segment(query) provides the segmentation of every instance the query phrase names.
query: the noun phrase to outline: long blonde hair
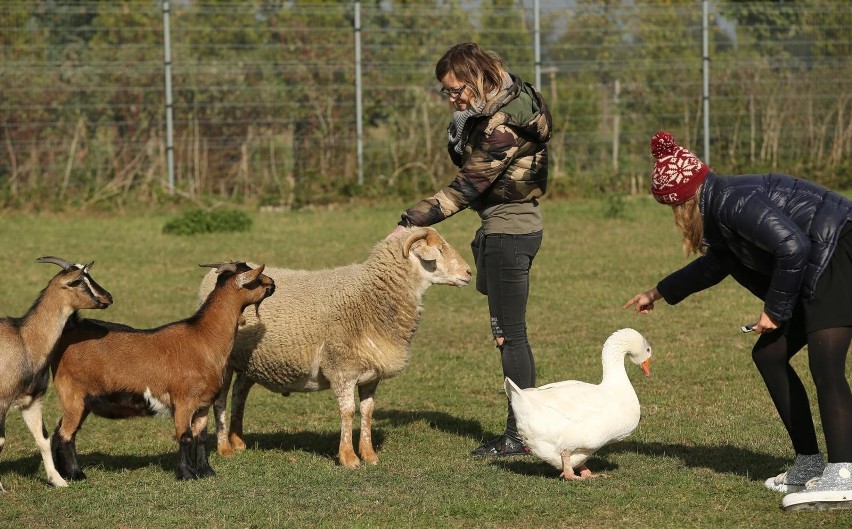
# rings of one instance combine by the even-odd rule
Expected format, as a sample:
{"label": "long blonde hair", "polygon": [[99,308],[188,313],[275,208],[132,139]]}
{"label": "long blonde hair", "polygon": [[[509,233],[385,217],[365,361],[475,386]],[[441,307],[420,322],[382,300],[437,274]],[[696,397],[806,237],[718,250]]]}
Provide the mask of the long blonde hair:
{"label": "long blonde hair", "polygon": [[699,203],[701,193],[703,188],[703,183],[691,198],[683,203],[671,206],[674,216],[676,226],[681,230],[683,237],[683,244],[684,250],[687,256],[691,254],[702,255],[706,253],[706,247],[703,243],[704,228]]}
{"label": "long blonde hair", "polygon": [[504,65],[502,59],[497,53],[490,50],[483,50],[478,44],[470,42],[457,44],[449,49],[436,64],[435,73],[437,79],[440,83],[448,73],[452,73],[455,78],[466,85],[472,91],[474,103],[484,102],[488,94],[501,87],[503,82]]}

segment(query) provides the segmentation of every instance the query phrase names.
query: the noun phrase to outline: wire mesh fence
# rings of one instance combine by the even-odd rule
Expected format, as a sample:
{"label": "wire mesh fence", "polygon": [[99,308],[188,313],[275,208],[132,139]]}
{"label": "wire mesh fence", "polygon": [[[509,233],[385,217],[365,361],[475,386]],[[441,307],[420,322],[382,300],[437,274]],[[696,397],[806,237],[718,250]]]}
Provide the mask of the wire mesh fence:
{"label": "wire mesh fence", "polygon": [[[9,0],[0,5],[0,113],[4,154],[0,160],[0,197],[6,206],[53,203],[86,206],[111,201],[158,200],[168,193],[166,153],[173,147],[175,193],[192,198],[216,197],[289,207],[359,196],[427,194],[455,176],[446,152],[446,126],[451,114],[434,75],[434,63],[452,43],[471,40],[499,53],[512,72],[531,82],[536,76],[534,0],[381,0],[369,2],[256,0],[239,2],[127,0],[123,1]],[[632,192],[644,187],[649,165],[648,139],[658,129],[667,129],[698,154],[704,141],[702,66],[709,59],[709,164],[724,173],[779,171],[812,178],[834,187],[852,187],[852,3],[810,0],[795,2],[709,1],[709,54],[702,54],[702,1],[539,0],[540,86],[554,116],[551,165],[552,193]],[[175,142],[167,145],[164,76],[164,6],[168,5]],[[362,109],[356,107],[355,7],[359,9]],[[363,182],[358,182],[357,110],[363,120]]]}

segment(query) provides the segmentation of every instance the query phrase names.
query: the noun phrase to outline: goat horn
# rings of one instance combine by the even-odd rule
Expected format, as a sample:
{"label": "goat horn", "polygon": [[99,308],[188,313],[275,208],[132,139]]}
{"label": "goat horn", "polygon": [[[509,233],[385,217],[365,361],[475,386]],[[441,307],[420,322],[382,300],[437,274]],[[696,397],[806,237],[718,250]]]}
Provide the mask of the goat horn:
{"label": "goat horn", "polygon": [[199,264],[200,267],[208,267],[215,268],[217,273],[221,273],[227,271],[236,273],[237,269],[236,267],[237,263],[235,262],[226,262],[220,263]]}
{"label": "goat horn", "polygon": [[53,256],[45,256],[37,259],[36,262],[41,263],[52,263],[61,266],[64,270],[68,270],[73,267],[78,267],[78,265],[61,258]]}

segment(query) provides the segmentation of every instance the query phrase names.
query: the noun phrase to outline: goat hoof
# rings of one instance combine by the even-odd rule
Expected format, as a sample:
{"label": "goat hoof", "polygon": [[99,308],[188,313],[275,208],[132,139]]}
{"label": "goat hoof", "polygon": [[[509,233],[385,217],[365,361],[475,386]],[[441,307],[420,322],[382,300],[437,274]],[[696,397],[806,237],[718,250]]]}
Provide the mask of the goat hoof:
{"label": "goat hoof", "polygon": [[246,446],[245,442],[239,435],[232,433],[229,437],[229,443],[233,451],[240,451],[245,450]]}
{"label": "goat hoof", "polygon": [[48,480],[48,481],[52,486],[57,487],[68,487],[69,483],[64,479],[60,477],[56,478],[53,478]]}
{"label": "goat hoof", "polygon": [[177,478],[182,481],[193,480],[198,479],[199,475],[195,470],[188,467],[181,467],[177,469]]}
{"label": "goat hoof", "polygon": [[82,481],[87,479],[87,477],[83,471],[79,469],[70,472],[68,476],[64,476],[66,480],[73,481]]}

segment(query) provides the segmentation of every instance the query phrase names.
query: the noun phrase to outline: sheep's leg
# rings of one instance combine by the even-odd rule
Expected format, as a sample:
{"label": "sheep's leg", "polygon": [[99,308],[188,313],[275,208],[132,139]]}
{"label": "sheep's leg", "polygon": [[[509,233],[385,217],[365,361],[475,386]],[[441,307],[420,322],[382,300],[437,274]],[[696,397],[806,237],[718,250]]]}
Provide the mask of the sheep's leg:
{"label": "sheep's leg", "polygon": [[246,446],[243,435],[243,422],[247,397],[254,383],[246,374],[237,372],[232,391],[230,431],[228,435],[228,441],[231,447],[235,451],[239,451],[244,450]]}
{"label": "sheep's leg", "polygon": [[233,369],[226,367],[223,374],[223,384],[213,404],[216,430],[217,444],[217,451],[220,455],[227,456],[232,456],[234,451],[228,439],[229,433],[229,428],[226,419],[226,408],[227,398],[233,376]]}
{"label": "sheep's leg", "polygon": [[196,450],[195,467],[198,477],[208,477],[216,475],[209,462],[206,445],[207,437],[207,417],[209,408],[206,407],[197,411],[193,419],[192,430]]}
{"label": "sheep's leg", "polygon": [[42,399],[38,398],[32,402],[29,406],[22,409],[22,414],[25,422],[34,439],[39,450],[44,464],[48,482],[57,487],[66,487],[69,485],[60,475],[55,468],[51,451],[51,445],[48,433],[43,423],[42,404]]}
{"label": "sheep's leg", "polygon": [[[5,445],[5,418],[9,407],[7,407],[0,410],[0,454],[2,454],[4,443]],[[0,495],[7,492],[3,487],[1,482],[0,484]]]}
{"label": "sheep's leg", "polygon": [[378,381],[358,387],[360,403],[360,425],[359,450],[361,458],[365,463],[372,464],[378,464],[378,459],[377,454],[375,453],[372,441],[372,418],[374,407],[374,396],[378,385]]}
{"label": "sheep's leg", "polygon": [[331,382],[332,389],[338,401],[341,419],[341,427],[339,449],[339,461],[342,466],[349,468],[358,468],[360,465],[360,461],[353,448],[352,428],[355,411],[354,393],[355,387],[355,381]]}

